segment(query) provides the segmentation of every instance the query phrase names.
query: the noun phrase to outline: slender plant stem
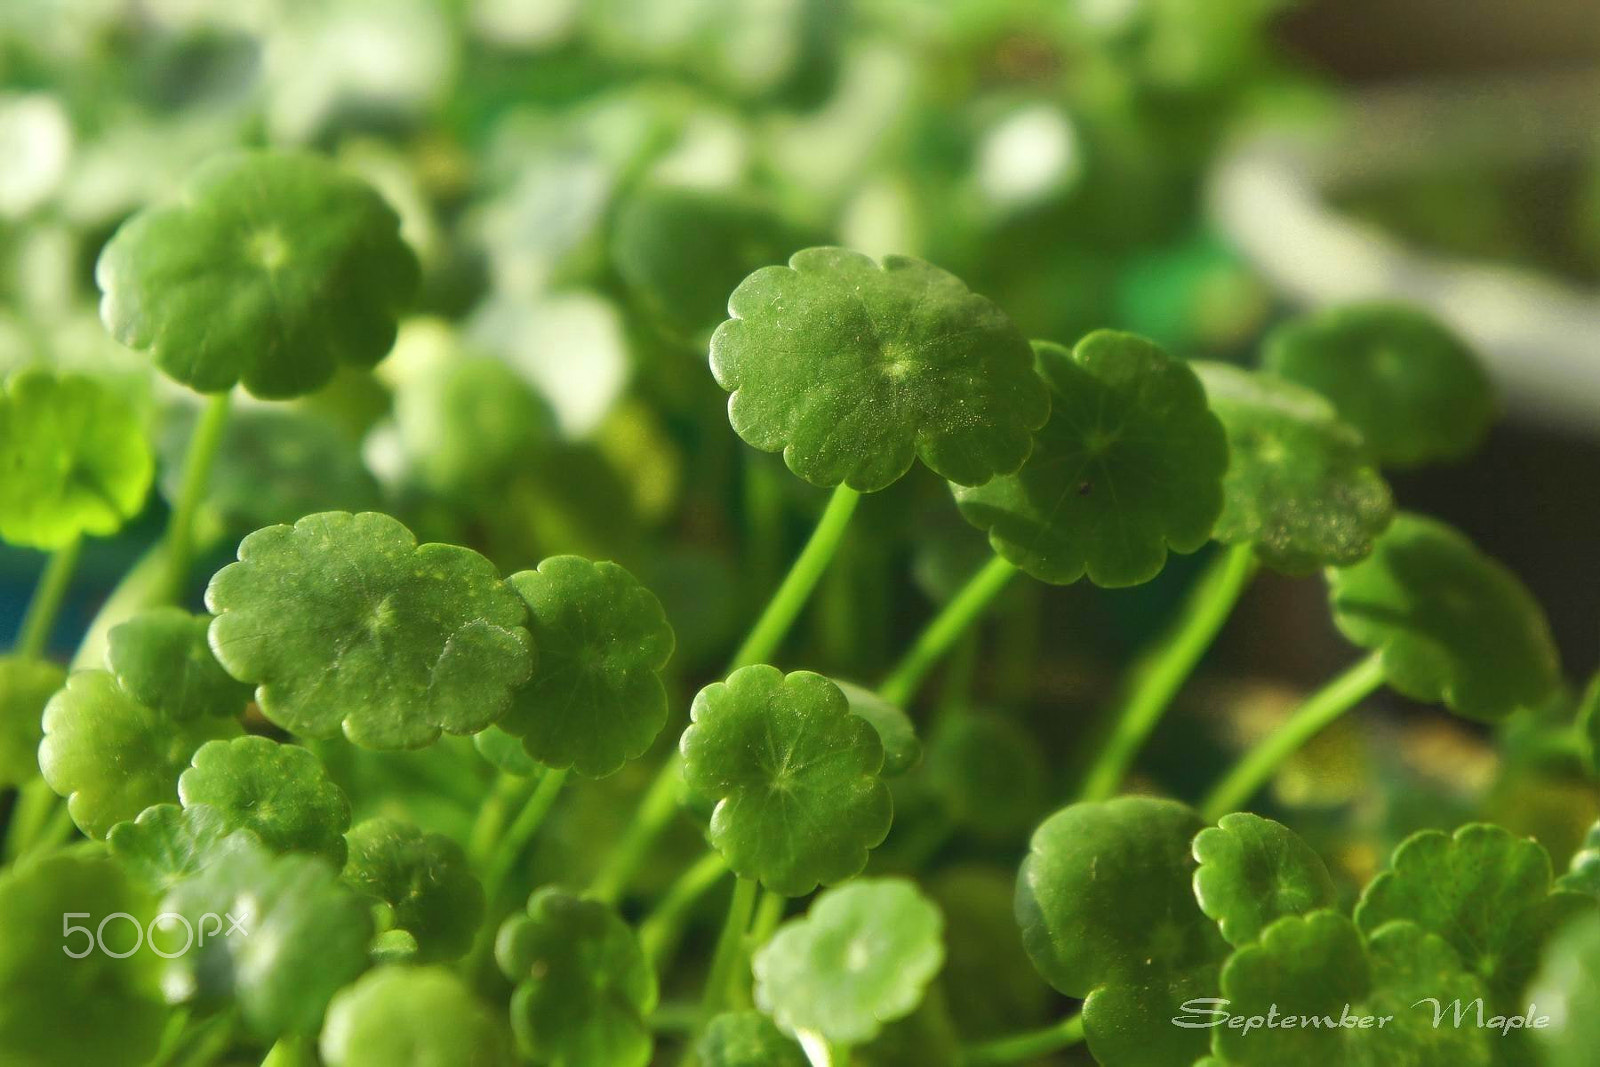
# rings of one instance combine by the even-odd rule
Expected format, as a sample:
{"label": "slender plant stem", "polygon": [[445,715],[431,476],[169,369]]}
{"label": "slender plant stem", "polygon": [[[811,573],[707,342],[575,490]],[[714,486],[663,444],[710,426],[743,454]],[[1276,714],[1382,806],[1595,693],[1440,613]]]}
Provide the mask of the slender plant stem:
{"label": "slender plant stem", "polygon": [[756,911],[747,942],[748,951],[752,955],[766,944],[781,922],[788,903],[787,898],[771,889],[763,889]]}
{"label": "slender plant stem", "polygon": [[1141,657],[1132,677],[1130,689],[1111,733],[1085,778],[1080,799],[1103,800],[1114,794],[1171,702],[1217,636],[1256,571],[1254,547],[1249,543],[1229,548],[1214,561],[1192,592],[1174,628],[1151,652]]}
{"label": "slender plant stem", "polygon": [[750,664],[765,661],[774,653],[808,599],[836,551],[860,498],[858,492],[841,483],[834,491],[808,542],[742,644],[733,656],[728,671]]}
{"label": "slender plant stem", "polygon": [[225,391],[210,397],[196,425],[185,456],[180,496],[169,519],[165,541],[166,567],[164,597],[170,601],[180,600],[186,587],[194,556],[195,526],[199,509],[205,498],[210,476],[229,413],[229,393]]}
{"label": "slender plant stem", "polygon": [[1040,1029],[979,1044],[966,1050],[960,1060],[963,1067],[1006,1064],[1031,1061],[1039,1057],[1074,1046],[1084,1040],[1084,1026],[1081,1013],[1075,1013],[1060,1021]]}
{"label": "slender plant stem", "polygon": [[[742,958],[746,933],[749,928],[757,897],[758,883],[752,879],[736,878],[723,927],[716,945],[701,1000],[696,1029],[697,1033],[723,1008],[736,970]],[[679,1063],[679,1067],[689,1067],[696,1062],[695,1045],[691,1039]]]}
{"label": "slender plant stem", "polygon": [[640,944],[647,958],[655,962],[659,970],[664,966],[667,956],[677,939],[689,911],[700,898],[723,878],[729,869],[720,852],[708,851],[696,862],[681,873],[638,927]]}
{"label": "slender plant stem", "polygon": [[3,860],[8,863],[13,862],[29,852],[45,828],[55,809],[57,797],[44,781],[36,778],[23,785],[19,790],[12,809],[8,825],[1,832],[4,836]]}
{"label": "slender plant stem", "polygon": [[1280,765],[1308,741],[1383,684],[1384,676],[1379,653],[1372,653],[1353,665],[1307,699],[1278,730],[1253,747],[1212,790],[1201,805],[1201,814],[1209,823],[1241,807],[1264,785]]}
{"label": "slender plant stem", "polygon": [[50,557],[42,573],[25,613],[18,634],[16,649],[18,655],[28,658],[37,658],[45,653],[60,609],[70,585],[82,546],[82,537],[74,537],[70,542],[55,551]]}
{"label": "slender plant stem", "polygon": [[902,659],[891,671],[879,689],[879,695],[888,702],[902,706],[909,701],[928,672],[980,616],[986,607],[1019,571],[1014,565],[997,555],[976,572],[922,632]]}
{"label": "slender plant stem", "polygon": [[488,863],[503,832],[511,810],[525,800],[525,794],[530,794],[537,784],[501,771],[495,779],[488,796],[484,799],[469,833],[467,853],[475,866],[481,868]]}
{"label": "slender plant stem", "polygon": [[91,621],[70,663],[72,670],[95,668],[102,665],[110,630],[136,613],[160,601],[166,579],[166,554],[164,542],[157,542],[148,549],[120,579]]}
{"label": "slender plant stem", "polygon": [[[835,489],[809,540],[726,668],[725,673],[768,659],[777,649],[836,552],[861,495],[842,484]],[[640,808],[590,889],[591,895],[612,903],[622,895],[650,849],[677,813],[682,756],[675,751],[670,755],[641,801]]]}
{"label": "slender plant stem", "polygon": [[67,842],[72,836],[75,826],[66,803],[60,801],[41,780],[30,784],[38,789],[43,816],[39,821],[36,831],[30,834],[18,850],[18,860],[37,852],[48,851]]}
{"label": "slender plant stem", "polygon": [[554,804],[569,773],[567,770],[547,770],[522,809],[498,843],[485,873],[484,886],[486,899],[493,901],[499,898],[509,875]]}

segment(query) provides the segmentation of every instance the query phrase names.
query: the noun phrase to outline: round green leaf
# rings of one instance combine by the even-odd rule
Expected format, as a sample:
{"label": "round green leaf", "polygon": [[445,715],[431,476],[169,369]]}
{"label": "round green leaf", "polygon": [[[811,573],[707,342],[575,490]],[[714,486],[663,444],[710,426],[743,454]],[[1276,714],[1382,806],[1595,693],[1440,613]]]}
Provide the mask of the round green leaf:
{"label": "round green leaf", "polygon": [[728,295],[747,274],[766,264],[780,261],[794,248],[805,243],[773,212],[741,195],[672,186],[649,186],[633,194],[618,210],[611,239],[611,261],[633,297],[652,318],[681,336],[701,340],[726,315]]}
{"label": "round green leaf", "polygon": [[343,879],[358,890],[389,905],[396,926],[415,937],[419,962],[451,961],[465,954],[471,947],[484,911],[484,893],[459,844],[439,834],[426,834],[412,825],[381,817],[364,821],[348,833],[349,853]]}
{"label": "round green leaf", "polygon": [[50,698],[65,683],[66,673],[60,667],[47,661],[13,656],[0,656],[0,790],[10,786],[21,786],[39,776],[38,750],[42,734],[42,713]]}
{"label": "round green leaf", "polygon": [[748,276],[729,297],[729,318],[711,339],[710,363],[717,382],[730,393],[729,414],[733,429],[749,444],[764,451],[781,451],[791,471],[819,487],[844,484],[863,492],[881,490],[902,477],[918,457],[937,474],[959,484],[974,485],[1017,469],[1030,453],[1032,432],[1044,424],[1050,410],[1047,392],[1034,373],[1027,343],[1015,326],[991,301],[970,292],[957,278],[919,259],[890,255],[879,264],[857,252],[827,247],[799,251],[785,267],[766,267]]}
{"label": "round green leaf", "polygon": [[835,1043],[852,1046],[874,1039],[884,1023],[907,1016],[915,1009],[944,961],[943,920],[938,908],[905,879],[863,879],[821,893],[804,917],[784,924],[752,961],[757,1003],[787,1032],[812,1031]]}
{"label": "round green leaf", "polygon": [[1429,315],[1408,307],[1380,302],[1325,310],[1288,323],[1269,336],[1263,350],[1263,368],[1324,395],[1332,402],[1342,419],[1358,430],[1376,458],[1385,465],[1412,465],[1464,457],[1478,446],[1493,418],[1496,406],[1491,384],[1475,355],[1453,334]]}
{"label": "round green leaf", "polygon": [[456,974],[442,967],[386,966],[370,972],[332,998],[320,1038],[321,1059],[330,1067],[502,1067],[512,1062],[493,1015]]}
{"label": "round green leaf", "polygon": [[1540,1013],[1549,1016],[1550,1025],[1533,1031],[1536,1042],[1542,1047],[1544,1067],[1592,1067],[1596,1048],[1600,1048],[1600,917],[1592,917],[1566,928],[1554,938],[1530,992],[1530,997]]}
{"label": "round green leaf", "polygon": [[144,611],[111,629],[108,636],[107,665],[125,691],[138,701],[179,721],[206,715],[237,717],[251,698],[249,687],[231,678],[214,657],[207,640],[210,617],[191,614],[175,607],[158,607]]}
{"label": "round green leaf", "polygon": [[125,400],[94,379],[31,368],[12,374],[0,395],[0,537],[14,544],[49,549],[62,547],[82,535],[111,535],[142,509],[153,475],[153,460],[139,418]]}
{"label": "round green leaf", "polygon": [[343,835],[350,825],[351,809],[344,792],[328,776],[319,759],[307,749],[257,736],[245,736],[226,741],[211,741],[200,747],[178,781],[178,792],[184,807],[200,804],[213,806],[231,827],[251,830],[268,848],[276,852],[300,851],[320,856],[341,867],[346,859],[346,845]]}
{"label": "round green leaf", "polygon": [[1552,889],[1552,867],[1545,848],[1530,838],[1518,838],[1500,826],[1477,823],[1459,827],[1452,836],[1432,829],[1412,835],[1395,850],[1390,868],[1369,883],[1354,914],[1357,925],[1369,935],[1391,921],[1407,920],[1451,943],[1467,970],[1481,979],[1494,1007],[1516,1015],[1526,1010],[1524,992],[1550,934],[1574,915],[1595,911],[1594,898]]}
{"label": "round green leaf", "polygon": [[[143,929],[154,916],[150,900],[130,885],[120,868],[106,856],[74,849],[0,871],[0,1059],[9,1067],[58,1067],[81,1064],[97,1067],[140,1067],[154,1057],[167,1015],[157,984],[156,957],[145,949],[116,958],[134,946],[133,924]],[[121,914],[132,918],[107,921],[101,934],[109,953],[86,943],[106,917]],[[64,934],[64,922],[89,928],[90,934]]]}
{"label": "round green leaf", "polygon": [[1194,876],[1194,891],[1201,910],[1217,922],[1224,939],[1236,947],[1253,941],[1277,919],[1335,905],[1335,888],[1324,862],[1305,841],[1282,824],[1247,813],[1233,813],[1219,818],[1217,826],[1203,830],[1195,837],[1191,850],[1199,865]]}
{"label": "round green leaf", "polygon": [[850,682],[835,680],[835,683],[844,694],[853,713],[867,721],[877,733],[884,750],[884,765],[881,772],[884,777],[896,777],[912,769],[922,759],[922,747],[911,720],[903,709],[885,700],[875,692]]}
{"label": "round green leaf", "polygon": [[1036,823],[1046,804],[1045,769],[1039,743],[1016,721],[996,715],[953,712],[939,717],[930,739],[923,775],[949,819],[959,828],[991,841],[1011,843],[1019,839]]}
{"label": "round green leaf", "polygon": [[43,737],[39,749],[39,764],[46,782],[58,795],[67,797],[69,813],[77,826],[88,836],[102,839],[115,823],[136,818],[147,807],[176,799],[178,778],[196,749],[209,740],[233,736],[241,732],[237,722],[207,718],[178,723],[131,698],[108,672],[94,670],[72,673],[63,689],[52,698],[43,713]]}
{"label": "round green leaf", "polygon": [[647,1020],[657,1001],[656,977],[632,930],[606,905],[549,886],[532,894],[525,915],[514,915],[500,927],[494,951],[502,972],[516,984],[511,1003],[511,1023],[522,1051],[536,1063],[560,1067],[643,1067],[651,1061],[653,1042]]}
{"label": "round green leaf", "polygon": [[659,675],[673,652],[674,636],[658,599],[621,566],[568,555],[545,559],[537,569],[515,573],[507,581],[528,605],[530,630],[541,659],[530,681],[514,694],[510,710],[499,724],[506,732],[521,736],[528,754],[554,769],[572,767],[588,777],[605,777],[648,750],[667,720],[667,695]]}
{"label": "round green leaf", "polygon": [[355,744],[374,749],[416,748],[434,742],[442,732],[469,735],[494,723],[510,704],[512,689],[527,679],[533,659],[522,600],[501,581],[491,562],[469,549],[443,544],[417,545],[408,528],[386,514],[329,512],[253,532],[240,543],[239,560],[215,574],[207,591],[207,605],[216,615],[209,636],[218,659],[233,677],[257,685],[256,697],[264,715],[286,730],[317,739],[343,734]]}
{"label": "round green leaf", "polygon": [[1227,950],[1216,927],[1197,906],[1190,882],[1195,866],[1189,846],[1204,824],[1186,805],[1142,796],[1105,801],[1078,803],[1060,810],[1038,827],[1018,876],[1016,910],[1025,946],[1041,974],[1060,992],[1086,1000],[1083,1010],[1087,1043],[1098,1062],[1108,1067],[1165,1067],[1198,1059],[1206,1050],[1206,1031],[1172,1026],[1182,1004],[1193,998],[1215,996],[1218,969]]}
{"label": "round green leaf", "polygon": [[164,803],[147,808],[134,820],[117,823],[108,833],[107,842],[111,852],[130,876],[151,892],[164,892],[205,866],[213,854],[232,833],[250,833],[233,827],[220,811],[210,805],[198,804],[187,807]]}
{"label": "round green leaf", "polygon": [[794,898],[861,872],[868,852],[886,838],[892,818],[892,799],[879,777],[884,759],[883,747],[871,725],[851,712],[846,696],[831,681],[813,672],[799,671],[785,675],[772,666],[754,665],[736,671],[723,683],[714,683],[699,691],[691,707],[691,723],[681,738],[685,781],[694,793],[716,804],[710,820],[710,840],[739,876],[757,880],[777,893]]}
{"label": "round green leaf", "polygon": [[1328,572],[1335,625],[1355,645],[1379,652],[1387,684],[1412,699],[1443,704],[1467,718],[1496,722],[1519,708],[1539,706],[1554,693],[1560,682],[1558,655],[1543,612],[1530,593],[1510,571],[1475,548],[1463,535],[1437,520],[1401,512],[1367,559],[1353,566]]}
{"label": "round green leaf", "polygon": [[[1500,1038],[1473,1024],[1437,1026],[1425,998],[1435,998],[1447,1008],[1458,997],[1463,1005],[1482,995],[1477,982],[1463,970],[1456,954],[1445,941],[1408,922],[1391,923],[1365,942],[1349,919],[1333,911],[1319,910],[1304,916],[1288,916],[1267,927],[1258,942],[1238,949],[1224,966],[1221,979],[1226,1010],[1236,1017],[1267,1017],[1275,1007],[1278,1025],[1252,1027],[1219,1025],[1212,1028],[1214,1053],[1229,1067],[1346,1067],[1353,1064],[1404,1064],[1416,1067],[1487,1067],[1491,1060],[1489,1043]],[[1308,1020],[1302,1025],[1284,1026],[1285,1016]]]}
{"label": "round green leaf", "polygon": [[724,1013],[713,1018],[705,1027],[695,1046],[699,1062],[704,1067],[808,1067],[808,1060],[796,1043],[781,1032],[767,1016],[757,1010]]}
{"label": "round green leaf", "polygon": [[207,939],[168,961],[162,985],[170,1001],[210,1004],[232,1000],[251,1029],[263,1037],[316,1034],[329,999],[365,970],[374,927],[366,900],[339,882],[335,870],[320,857],[298,854],[275,855],[247,834],[233,833],[212,853],[198,872],[177,884],[166,896],[161,909],[187,918],[198,932],[204,915],[219,917],[206,921]]}
{"label": "round green leaf", "polygon": [[1034,343],[1040,373],[1051,386],[1053,408],[1050,420],[1037,437],[1033,453],[1020,470],[973,488],[953,487],[961,513],[972,525],[987,531],[993,550],[1037,579],[1067,585],[1086,574],[1094,584],[1109,587],[1136,585],[1154,578],[1164,566],[1168,551],[1193,552],[1208,541],[1223,504],[1222,480],[1229,458],[1222,426],[1208,409],[1205,393],[1193,371],[1148,340],[1104,329],[1086,336],[1071,350],[1046,342]]}
{"label": "round green leaf", "polygon": [[1223,484],[1224,505],[1211,536],[1226,544],[1253,543],[1260,558],[1276,570],[1295,575],[1308,574],[1324,565],[1344,566],[1369,556],[1376,538],[1391,522],[1394,509],[1390,489],[1371,461],[1358,432],[1339,420],[1331,405],[1318,394],[1274,377],[1222,364],[1192,363],[1226,432],[1231,460]]}
{"label": "round green leaf", "polygon": [[236,152],[213,159],[198,169],[175,202],[145,209],[123,224],[101,253],[95,276],[102,293],[101,315],[109,331],[126,346],[147,351],[166,374],[204,394],[225,391],[240,382],[257,397],[280,399],[303,395],[326,385],[340,364],[367,368],[382,359],[394,342],[397,319],[418,283],[416,258],[399,236],[399,218],[370,187],[320,158],[304,153]]}

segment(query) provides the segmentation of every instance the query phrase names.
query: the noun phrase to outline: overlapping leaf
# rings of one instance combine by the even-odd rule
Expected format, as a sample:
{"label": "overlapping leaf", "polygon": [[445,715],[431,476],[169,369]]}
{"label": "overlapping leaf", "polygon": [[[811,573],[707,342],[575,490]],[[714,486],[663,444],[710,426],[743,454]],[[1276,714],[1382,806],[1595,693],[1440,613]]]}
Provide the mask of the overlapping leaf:
{"label": "overlapping leaf", "polygon": [[200,747],[178,781],[178,793],[184,806],[208,805],[220,814],[230,828],[251,830],[266,847],[277,852],[303,852],[320,856],[339,868],[346,859],[345,831],[350,827],[351,807],[342,789],[330,779],[318,758],[307,749],[257,736],[246,736],[227,741],[211,741]]}
{"label": "overlapping leaf", "polygon": [[393,819],[380,817],[364,821],[348,833],[349,852],[343,879],[359,891],[388,905],[396,928],[406,931],[417,943],[416,957],[421,963],[457,959],[469,950],[484,913],[484,893],[461,847],[445,835],[427,833]]}
{"label": "overlapping leaf", "polygon": [[175,607],[157,607],[142,612],[111,629],[108,636],[107,666],[129,696],[179,721],[205,716],[234,717],[241,713],[250,698],[250,688],[231,678],[214,657],[207,640],[210,617],[194,615]]}
{"label": "overlapping leaf", "polygon": [[1199,865],[1194,876],[1195,895],[1202,911],[1216,921],[1224,938],[1235,947],[1252,942],[1277,919],[1332,906],[1335,902],[1335,888],[1325,864],[1304,840],[1280,823],[1247,813],[1233,813],[1218,819],[1218,825],[1201,831],[1195,838],[1191,850]]}

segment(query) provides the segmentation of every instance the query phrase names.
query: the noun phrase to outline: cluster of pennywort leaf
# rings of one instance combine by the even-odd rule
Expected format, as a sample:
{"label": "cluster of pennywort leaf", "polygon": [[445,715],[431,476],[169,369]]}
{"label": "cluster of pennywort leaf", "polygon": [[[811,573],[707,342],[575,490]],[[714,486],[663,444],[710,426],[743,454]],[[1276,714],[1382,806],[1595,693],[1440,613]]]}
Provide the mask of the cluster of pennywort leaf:
{"label": "cluster of pennywort leaf", "polygon": [[[812,539],[723,677],[697,692],[681,737],[630,823],[587,843],[591,873],[535,886],[526,855],[549,811],[645,756],[667,726],[674,633],[658,598],[620,565],[563,554],[507,576],[472,548],[426,543],[385,513],[318,511],[250,533],[205,589],[205,615],[172,604],[182,583],[150,581],[108,604],[114,624],[69,674],[44,659],[37,632],[82,536],[109,534],[141,508],[154,468],[138,419],[97,381],[35,369],[12,377],[0,399],[0,536],[57,551],[22,646],[0,663],[0,785],[17,787],[0,898],[0,1062],[16,1067],[233,1062],[266,1052],[272,1064],[640,1067],[674,1043],[707,1067],[843,1063],[1023,1063],[1080,1040],[1107,1066],[1590,1063],[1600,1008],[1600,844],[1557,880],[1543,846],[1488,823],[1411,836],[1350,909],[1317,851],[1282,824],[1237,812],[1296,748],[1381,685],[1489,723],[1553,699],[1562,681],[1541,611],[1514,577],[1441,522],[1395,511],[1381,469],[1462,455],[1479,441],[1494,404],[1473,356],[1441,326],[1400,307],[1366,306],[1308,316],[1271,336],[1260,368],[1184,362],[1139,336],[1099,330],[1071,345],[1027,340],[1000,308],[928,262],[812,247],[744,279],[709,347],[736,434],[834,495]],[[386,355],[418,271],[390,209],[366,186],[312,155],[243,152],[208,163],[175,202],[137,214],[107,244],[97,271],[108,329],[210,402],[193,437],[156,571],[189,566],[195,517],[236,384],[260,399],[296,398]],[[946,963],[946,911],[911,877],[860,875],[893,826],[897,794],[1020,853],[1040,783],[1036,754],[1002,719],[949,714],[923,744],[908,708],[924,675],[1018,570],[1045,583],[1136,586],[1213,539],[1226,547],[1141,673],[1078,798],[1038,825],[1015,881],[1015,919],[1038,976],[1083,1007],[1042,1031],[966,1045],[935,1007],[990,980]],[[1325,573],[1335,625],[1365,655],[1250,751],[1197,811],[1173,800],[1114,796],[1135,754],[1259,564],[1293,576]],[[988,535],[994,554],[876,689],[769,664],[848,524],[858,494],[886,489],[919,461],[949,484],[961,516]],[[350,773],[352,753],[385,753],[361,766],[427,774],[422,749],[466,759],[422,791],[464,790],[478,820],[460,841],[387,813],[383,781]],[[662,1003],[689,909],[732,871],[723,935],[688,971],[705,975],[697,1004]],[[682,810],[705,832],[669,884],[640,888],[639,866]],[[1551,1027],[1439,1026],[1417,1003],[1480,1003],[1491,1019],[1549,1013]],[[63,915],[94,929],[92,952],[62,952]],[[1257,1029],[1218,1019],[1225,1013],[1334,1021]],[[896,794],[891,783],[921,765],[932,787]],[[945,884],[946,900],[993,889],[981,879]],[[1386,1018],[1384,1026],[1334,1025],[1347,1016]],[[1600,685],[1580,720],[1594,734]]]}

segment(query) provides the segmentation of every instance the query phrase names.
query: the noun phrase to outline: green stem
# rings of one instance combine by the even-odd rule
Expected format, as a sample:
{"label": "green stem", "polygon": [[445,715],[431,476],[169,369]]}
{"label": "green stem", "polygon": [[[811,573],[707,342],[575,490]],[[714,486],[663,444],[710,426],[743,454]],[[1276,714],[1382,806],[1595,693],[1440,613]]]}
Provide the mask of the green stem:
{"label": "green stem", "polygon": [[892,704],[904,706],[914,694],[924,677],[975,621],[1018,571],[1014,565],[997,555],[977,572],[928,625],[879,688],[879,695]]}
{"label": "green stem", "polygon": [[499,898],[508,877],[555,802],[569,773],[567,770],[547,770],[519,814],[497,844],[485,874],[484,885],[486,899],[493,902]]}
{"label": "green stem", "polygon": [[639,941],[646,956],[662,970],[667,955],[677,939],[689,910],[708,891],[728,872],[727,864],[719,852],[708,851],[695,863],[682,872],[638,927]]}
{"label": "green stem", "polygon": [[[726,668],[725,674],[747,665],[767,660],[777,649],[838,548],[861,495],[843,484],[837,486],[804,548]],[[632,822],[591,887],[591,895],[612,903],[623,894],[646,854],[677,813],[682,757],[675,750],[667,759],[645,795]]]}
{"label": "green stem", "polygon": [[13,807],[9,826],[6,831],[4,857],[7,862],[17,861],[41,847],[47,842],[60,836],[60,831],[54,824],[67,813],[65,805],[58,806],[58,798],[42,779],[35,779],[22,786]]}
{"label": "green stem", "polygon": [[1191,594],[1173,630],[1151,652],[1142,657],[1133,674],[1130,692],[1115,722],[1114,728],[1083,782],[1081,800],[1103,800],[1113,795],[1171,702],[1217,636],[1256,571],[1254,546],[1246,543],[1229,549],[1212,563]]}
{"label": "green stem", "polygon": [[1264,785],[1280,765],[1314,736],[1383,685],[1384,674],[1379,653],[1373,653],[1356,663],[1308,698],[1295,713],[1272,734],[1254,747],[1213,789],[1201,805],[1201,813],[1207,822],[1214,822],[1223,815],[1239,809]]}
{"label": "green stem", "polygon": [[1076,1045],[1084,1039],[1084,1026],[1081,1013],[1075,1013],[1061,1021],[1039,1029],[979,1044],[966,1050],[959,1061],[964,1066],[1007,1064],[1029,1061]]}
{"label": "green stem", "polygon": [[763,889],[747,941],[748,952],[752,955],[766,944],[782,921],[788,902],[786,897],[770,889]]}
{"label": "green stem", "polygon": [[733,658],[728,668],[729,673],[742,666],[767,660],[774,653],[812,592],[838,547],[860,498],[857,492],[842,483],[834,491],[809,540]]}
{"label": "green stem", "polygon": [[72,670],[95,668],[102,666],[110,630],[136,613],[159,602],[166,579],[166,553],[164,543],[158,542],[147,550],[123,576],[92,619],[70,664]]}
{"label": "green stem", "polygon": [[512,807],[525,799],[523,795],[532,791],[535,783],[501,771],[495,779],[489,794],[483,801],[469,833],[467,855],[480,870],[488,864],[494,852],[496,842],[500,839]]}
{"label": "green stem", "polygon": [[181,491],[167,525],[164,600],[180,602],[186,587],[194,556],[196,519],[204,499],[229,412],[229,393],[225,391],[210,397],[189,442],[184,462]]}
{"label": "green stem", "polygon": [[51,555],[42,573],[25,613],[18,634],[15,653],[26,658],[37,658],[45,653],[59,611],[69,587],[82,548],[82,537],[75,537]]}
{"label": "green stem", "polygon": [[[743,955],[744,939],[749,928],[757,896],[758,883],[752,879],[738,878],[735,883],[724,924],[713,954],[711,966],[701,1000],[699,1026],[702,1027],[724,1007],[734,974]],[[686,1065],[693,1061],[693,1044],[682,1063]]]}

